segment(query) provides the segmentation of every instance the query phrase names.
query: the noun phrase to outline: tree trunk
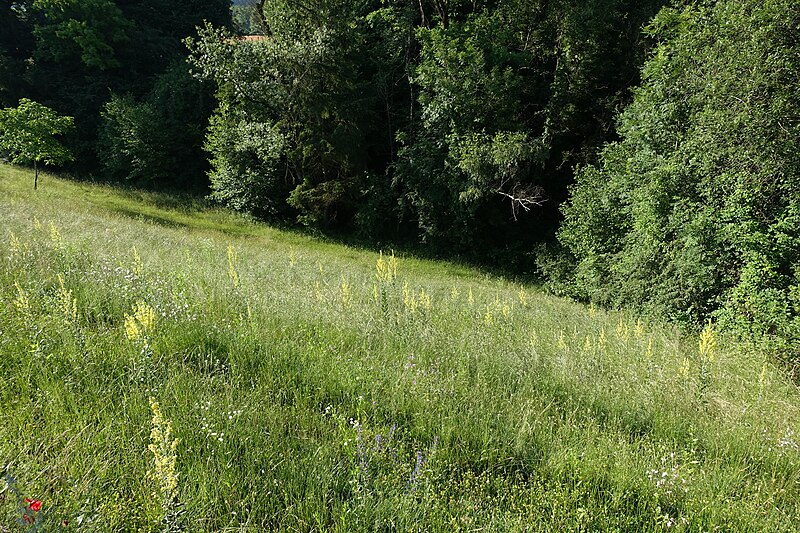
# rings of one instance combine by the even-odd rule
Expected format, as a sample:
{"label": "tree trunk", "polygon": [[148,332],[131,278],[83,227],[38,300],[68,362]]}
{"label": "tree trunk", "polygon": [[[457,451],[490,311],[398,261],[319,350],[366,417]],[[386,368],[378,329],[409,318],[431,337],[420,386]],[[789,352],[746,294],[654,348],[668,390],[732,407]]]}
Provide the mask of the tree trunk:
{"label": "tree trunk", "polygon": [[34,178],[34,190],[37,190],[38,178],[38,161],[34,160],[35,177]]}

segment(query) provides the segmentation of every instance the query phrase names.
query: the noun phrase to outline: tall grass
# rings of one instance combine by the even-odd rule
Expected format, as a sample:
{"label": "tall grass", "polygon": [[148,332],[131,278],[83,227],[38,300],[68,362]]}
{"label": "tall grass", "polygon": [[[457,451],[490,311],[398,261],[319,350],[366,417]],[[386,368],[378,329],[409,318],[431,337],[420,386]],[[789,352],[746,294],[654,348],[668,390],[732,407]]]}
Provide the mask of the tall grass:
{"label": "tall grass", "polygon": [[[0,166],[0,460],[20,494],[43,502],[36,520],[52,529],[78,527],[100,531],[169,530],[210,531],[481,531],[791,531],[800,529],[799,420],[800,395],[788,379],[761,354],[720,338],[710,326],[699,339],[635,316],[592,309],[462,267],[343,247],[264,227],[231,214],[168,198],[46,178],[37,194],[28,190],[28,172]],[[8,489],[0,497],[0,524],[17,527],[19,508]]]}

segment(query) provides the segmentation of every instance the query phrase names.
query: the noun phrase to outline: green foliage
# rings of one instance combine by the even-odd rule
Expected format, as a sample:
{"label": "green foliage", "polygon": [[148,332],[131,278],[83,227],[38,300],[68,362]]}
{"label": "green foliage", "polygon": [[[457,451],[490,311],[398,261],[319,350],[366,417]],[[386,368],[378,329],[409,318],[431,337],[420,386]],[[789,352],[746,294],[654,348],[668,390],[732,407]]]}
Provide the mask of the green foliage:
{"label": "green foliage", "polygon": [[140,182],[154,180],[166,174],[167,155],[164,150],[168,137],[160,125],[159,117],[152,105],[146,102],[138,103],[131,97],[120,97],[112,94],[112,99],[105,104],[103,113],[104,125],[100,142],[100,155],[106,172],[112,177],[132,179]]}
{"label": "green foliage", "polygon": [[413,81],[418,85],[421,125],[405,134],[396,180],[402,184],[405,199],[415,212],[424,236],[441,244],[449,243],[462,250],[512,248],[523,242],[528,249],[545,238],[555,225],[555,207],[563,200],[573,164],[589,161],[594,147],[611,136],[610,128],[616,108],[625,100],[626,84],[635,79],[636,63],[644,47],[637,35],[638,28],[661,3],[613,1],[550,3],[528,0],[509,0],[492,3],[472,3],[451,11],[448,22],[418,30],[421,52]]}
{"label": "green foliage", "polygon": [[[547,238],[555,223],[555,205],[564,197],[572,163],[588,160],[593,148],[612,134],[612,116],[636,74],[642,50],[639,27],[661,2],[627,2],[620,0],[552,4],[531,0],[506,0],[495,2],[382,2],[367,0],[346,6],[335,0],[309,0],[297,3],[263,2],[263,39],[242,40],[208,27],[189,44],[198,74],[217,83],[220,106],[206,146],[212,154],[214,197],[232,206],[283,218],[295,216],[304,224],[353,228],[368,236],[419,239],[444,251],[523,260],[533,243]],[[243,129],[242,122],[280,133],[267,159],[233,141]]]}
{"label": "green foliage", "polygon": [[[228,23],[230,16],[228,0],[189,0],[182,2],[167,0],[23,0],[0,5],[0,25],[4,28],[0,40],[0,100],[10,103],[23,96],[39,101],[58,111],[75,117],[76,134],[69,141],[78,167],[94,172],[101,167],[108,155],[100,144],[109,146],[108,135],[99,143],[100,131],[128,129],[134,118],[142,118],[144,107],[152,106],[161,126],[158,130],[173,137],[158,149],[161,181],[168,174],[177,173],[174,185],[184,185],[188,179],[181,170],[188,167],[196,176],[205,170],[198,162],[202,141],[198,134],[205,126],[210,113],[209,94],[202,95],[198,106],[198,93],[206,93],[190,82],[184,66],[184,81],[175,84],[171,104],[176,112],[161,106],[154,94],[163,90],[166,79],[176,83],[175,65],[185,59],[186,52],[180,40],[195,32],[195,26],[207,20],[220,24]],[[100,116],[111,95],[132,98],[141,109],[127,120],[108,127],[102,123],[112,115]],[[156,170],[145,171],[115,164],[113,171],[114,177],[137,178],[143,174],[156,174]],[[118,102],[109,104],[119,110]]]}
{"label": "green foliage", "polygon": [[582,169],[565,214],[561,239],[575,259],[573,290],[577,295],[605,305],[631,305],[695,325],[713,317],[743,333],[772,336],[792,360],[796,358],[798,270],[798,206],[800,202],[800,116],[796,103],[800,93],[800,47],[796,38],[798,22],[796,5],[789,1],[764,3],[723,1],[662,10],[648,29],[660,43],[643,69],[643,84],[619,120],[620,142],[605,147],[600,164]]}
{"label": "green foliage", "polygon": [[206,165],[201,148],[204,137],[203,121],[211,112],[212,99],[205,86],[189,75],[188,67],[180,61],[157,77],[149,94],[140,101],[130,94],[123,96],[115,95],[104,105],[98,143],[98,155],[106,175],[110,178],[133,181],[140,185],[165,187],[204,188]]}
{"label": "green foliage", "polygon": [[[206,148],[211,152],[213,196],[231,206],[261,213],[287,216],[289,191],[298,188],[291,203],[299,212],[301,221],[316,221],[335,204],[343,204],[345,196],[334,191],[351,190],[366,161],[361,105],[363,101],[354,54],[360,38],[353,26],[355,22],[349,4],[331,0],[319,0],[308,5],[273,2],[264,10],[270,36],[255,42],[237,40],[228,33],[207,26],[200,34],[200,39],[188,41],[192,54],[192,61],[201,76],[217,82],[220,105],[209,132]],[[307,201],[311,196],[327,203],[319,206]]]}
{"label": "green foliage", "polygon": [[130,43],[133,26],[113,0],[33,0],[32,9],[43,16],[43,23],[35,27],[34,32],[37,39],[37,58],[45,61],[64,62],[73,57],[79,57],[82,64],[90,69],[105,70],[121,66],[116,50],[122,45]]}
{"label": "green foliage", "polygon": [[[5,152],[13,163],[34,164],[37,170],[36,177],[38,177],[38,164],[57,165],[71,160],[73,156],[58,138],[71,130],[73,126],[73,117],[60,116],[51,109],[41,104],[22,98],[18,107],[0,109],[0,152]],[[36,178],[33,186],[36,188]]]}

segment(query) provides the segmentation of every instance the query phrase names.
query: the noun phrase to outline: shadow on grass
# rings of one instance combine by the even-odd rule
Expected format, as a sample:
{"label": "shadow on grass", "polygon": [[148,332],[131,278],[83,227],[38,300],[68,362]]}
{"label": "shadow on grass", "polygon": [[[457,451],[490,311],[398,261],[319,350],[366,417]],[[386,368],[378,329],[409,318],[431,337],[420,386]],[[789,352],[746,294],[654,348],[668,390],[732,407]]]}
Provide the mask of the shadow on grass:
{"label": "shadow on grass", "polygon": [[[466,255],[419,244],[411,234],[377,240],[360,235],[354,231],[309,228],[283,221],[263,220],[222,208],[210,203],[202,191],[168,191],[138,188],[115,182],[82,179],[78,177],[49,172],[48,176],[60,182],[53,187],[64,201],[74,200],[118,215],[171,228],[214,232],[242,238],[266,238],[278,242],[304,241],[310,244],[337,246],[345,246],[353,253],[375,253],[391,250],[404,257],[426,261],[435,261],[452,276],[460,278],[487,276],[515,282],[542,284],[535,276],[535,270],[526,258],[524,267],[512,266],[502,259],[494,260]],[[2,164],[2,172],[20,183],[12,184],[12,189],[20,189],[30,169]]]}

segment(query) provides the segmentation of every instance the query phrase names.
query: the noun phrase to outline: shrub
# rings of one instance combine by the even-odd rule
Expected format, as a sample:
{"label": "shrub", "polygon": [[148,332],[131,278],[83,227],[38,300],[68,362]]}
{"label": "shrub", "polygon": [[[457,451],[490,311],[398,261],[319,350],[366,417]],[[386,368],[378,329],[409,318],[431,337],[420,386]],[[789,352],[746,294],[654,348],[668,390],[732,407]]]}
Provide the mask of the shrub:
{"label": "shrub", "polygon": [[782,0],[766,4],[750,1],[700,2],[685,8],[664,8],[647,29],[660,42],[643,70],[643,83],[618,123],[620,142],[607,145],[597,165],[581,168],[564,215],[560,239],[575,259],[570,275],[574,295],[610,306],[632,305],[687,323],[699,324],[713,317],[739,332],[776,339],[797,338],[797,285],[800,250],[798,238],[800,197],[800,110],[796,104],[800,91],[800,44],[795,37],[800,19],[794,2]]}

